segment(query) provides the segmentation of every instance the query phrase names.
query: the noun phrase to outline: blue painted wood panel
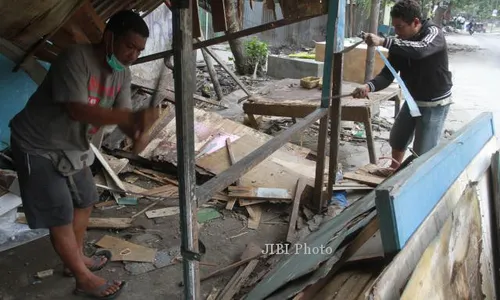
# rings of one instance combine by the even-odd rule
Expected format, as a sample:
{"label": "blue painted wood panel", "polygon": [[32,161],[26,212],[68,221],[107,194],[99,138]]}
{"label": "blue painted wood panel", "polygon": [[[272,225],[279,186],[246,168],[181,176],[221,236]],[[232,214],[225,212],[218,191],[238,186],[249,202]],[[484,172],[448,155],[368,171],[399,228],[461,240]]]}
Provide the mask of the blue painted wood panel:
{"label": "blue painted wood panel", "polygon": [[[0,54],[0,150],[4,149],[10,145],[10,129],[8,125],[13,116],[19,112],[25,105],[30,97],[35,91],[37,87],[36,83],[23,71],[11,72],[15,65],[11,60]],[[48,64],[43,65],[48,69]]]}
{"label": "blue painted wood panel", "polygon": [[471,161],[494,135],[493,117],[491,113],[483,113],[455,134],[451,139],[415,160],[411,165],[383,183],[377,188],[376,197],[376,204],[379,215],[382,238],[385,254],[394,254],[401,249],[422,222]]}

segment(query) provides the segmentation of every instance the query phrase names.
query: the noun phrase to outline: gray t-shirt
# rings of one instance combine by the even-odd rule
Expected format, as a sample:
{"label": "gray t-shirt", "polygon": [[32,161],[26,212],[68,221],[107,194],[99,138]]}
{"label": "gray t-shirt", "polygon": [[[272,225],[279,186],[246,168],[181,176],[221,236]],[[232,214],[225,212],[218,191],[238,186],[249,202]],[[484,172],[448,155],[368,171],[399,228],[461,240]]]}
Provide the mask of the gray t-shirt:
{"label": "gray t-shirt", "polygon": [[131,108],[131,94],[130,90],[131,78],[129,69],[119,72],[114,72],[107,68],[104,59],[97,53],[94,45],[76,45],[61,53],[51,66],[43,82],[29,100],[25,108],[12,119],[10,124],[13,138],[22,150],[28,153],[43,155],[50,152],[71,151],[80,151],[85,152],[89,150],[89,139],[100,129],[88,124],[72,120],[66,110],[64,104],[73,102],[91,105],[98,105],[105,108],[119,107],[124,108]]}

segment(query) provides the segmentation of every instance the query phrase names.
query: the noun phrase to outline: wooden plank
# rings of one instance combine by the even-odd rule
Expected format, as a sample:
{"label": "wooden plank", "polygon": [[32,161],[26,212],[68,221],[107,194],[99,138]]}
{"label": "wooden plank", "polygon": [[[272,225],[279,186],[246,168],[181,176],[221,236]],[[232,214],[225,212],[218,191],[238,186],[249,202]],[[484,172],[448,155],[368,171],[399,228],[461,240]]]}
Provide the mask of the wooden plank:
{"label": "wooden plank", "polygon": [[351,257],[347,262],[354,262],[364,260],[381,259],[384,257],[384,253],[380,233],[380,231],[378,231]]}
{"label": "wooden plank", "polygon": [[[228,153],[229,165],[234,165],[232,164],[236,163],[236,159],[234,153],[232,149],[231,142],[230,138],[227,138],[225,142],[227,151]],[[231,199],[227,202],[226,209],[228,210],[232,210],[235,204],[238,199]],[[241,185],[241,181],[239,177],[235,182],[236,187]]]}
{"label": "wooden plank", "polygon": [[101,164],[105,170],[109,175],[117,186],[120,189],[124,191],[126,190],[125,185],[124,187],[123,183],[115,173],[108,163],[107,161],[96,147],[92,144],[90,144],[90,147]]}
{"label": "wooden plank", "polygon": [[261,207],[257,205],[258,206],[245,206],[246,209],[249,215],[248,222],[248,228],[253,229],[258,229],[260,223],[262,212],[262,211]]}
{"label": "wooden plank", "polygon": [[128,228],[132,226],[132,219],[128,218],[89,218],[88,228],[95,229],[123,229]]}
{"label": "wooden plank", "polygon": [[239,267],[251,261],[256,259],[262,255],[262,250],[259,246],[252,242],[250,242],[245,249],[241,256],[239,261],[238,261],[202,277],[201,281],[204,281],[224,273],[237,267]]}
{"label": "wooden plank", "polygon": [[325,181],[325,177],[324,175],[325,171],[326,151],[326,146],[328,134],[328,124],[329,116],[328,114],[320,119],[320,126],[318,136],[318,143],[316,164],[315,181],[312,202],[313,208],[317,213],[321,213],[324,205],[326,201],[324,196],[323,189]]}
{"label": "wooden plank", "polygon": [[145,189],[134,184],[131,184],[127,182],[123,182],[124,185],[126,189],[126,191],[134,193],[138,193],[139,194],[143,193],[147,191],[147,189]]}
{"label": "wooden plank", "polygon": [[236,295],[241,288],[242,286],[251,274],[256,267],[259,261],[258,259],[251,260],[248,264],[241,272],[237,277],[234,277],[235,279],[233,283],[231,285],[229,289],[221,294],[218,299],[223,300],[229,300],[233,299],[233,296]]}
{"label": "wooden plank", "polygon": [[125,261],[146,262],[153,263],[155,259],[156,249],[149,248],[128,242],[118,238],[106,235],[95,244],[99,247],[107,249],[111,251],[112,255],[111,261]]}
{"label": "wooden plank", "polygon": [[256,204],[269,202],[271,201],[265,200],[250,200],[238,199],[238,205],[242,207],[250,205],[256,205]]}
{"label": "wooden plank", "polygon": [[290,215],[288,233],[287,231],[286,241],[292,244],[295,240],[295,232],[298,215],[300,204],[301,197],[304,190],[307,184],[307,179],[300,177],[297,182],[297,185],[294,196],[292,211]]}
{"label": "wooden plank", "polygon": [[363,183],[367,185],[375,187],[381,184],[381,183],[386,179],[381,177],[370,174],[354,172],[349,172],[344,174],[344,178],[354,180],[358,182]]}
{"label": "wooden plank", "polygon": [[347,281],[353,276],[355,272],[353,271],[341,271],[339,274],[335,275],[331,281],[315,296],[315,299],[322,300],[329,300],[334,299],[338,292]]}
{"label": "wooden plank", "polygon": [[160,196],[169,197],[178,195],[178,187],[171,185],[166,185],[162,186],[145,191],[143,194],[151,196]]}
{"label": "wooden plank", "polygon": [[222,0],[212,0],[211,3],[212,23],[214,32],[225,32],[227,29],[227,23],[225,14],[225,10],[224,1]]}
{"label": "wooden plank", "polygon": [[481,151],[463,171],[438,202],[411,237],[398,255],[394,257],[391,263],[380,275],[373,284],[369,290],[369,294],[376,299],[399,299],[400,295],[400,291],[406,284],[421,256],[432,240],[437,236],[439,231],[452,211],[450,208],[455,207],[459,200],[468,183],[478,181],[489,168],[491,159],[491,154],[495,152],[497,148],[496,138],[492,138]]}
{"label": "wooden plank", "polygon": [[483,250],[481,246],[482,235],[481,229],[488,224],[482,224],[476,187],[470,186],[465,191],[451,216],[445,222],[438,235],[427,248],[424,252],[401,296],[401,300],[416,299],[430,299],[439,295],[445,299],[458,299],[462,298],[479,299],[484,297],[482,289],[482,278],[481,265],[478,260]]}
{"label": "wooden plank", "polygon": [[218,300],[230,300],[239,289],[244,280],[248,277],[258,263],[257,255],[262,255],[262,250],[259,246],[252,242],[247,245],[247,246],[241,256],[241,261],[249,258],[254,257],[253,259],[249,261],[247,266],[241,266],[233,276],[229,282],[221,292],[219,295]]}
{"label": "wooden plank", "polygon": [[371,272],[358,271],[353,274],[337,292],[331,299],[340,300],[356,300],[358,297],[364,290],[367,284],[372,276]]}
{"label": "wooden plank", "polygon": [[146,216],[150,219],[169,216],[175,215],[178,215],[180,212],[180,208],[178,207],[167,207],[169,208],[165,208],[148,211],[145,212]]}
{"label": "wooden plank", "polygon": [[292,200],[292,196],[289,190],[286,189],[276,188],[250,187],[246,186],[228,186],[229,193],[228,194],[229,197],[242,198],[248,200],[275,200],[288,201]]}
{"label": "wooden plank", "polygon": [[[245,85],[234,72],[230,69],[228,67],[225,63],[217,54],[207,47],[208,48],[203,48],[219,65],[220,66],[224,69],[237,84],[247,95],[251,95],[251,93]],[[199,38],[197,42],[200,42]]]}
{"label": "wooden plank", "polygon": [[216,177],[208,181],[198,188],[197,193],[197,197],[199,204],[202,204],[209,200],[213,194],[222,190],[231,184],[234,180],[234,178],[238,178],[260,163],[290,140],[292,136],[299,132],[323,116],[328,112],[326,109],[319,109],[307,117],[272,139],[259,148],[240,160],[235,164],[225,171],[221,173]]}
{"label": "wooden plank", "polygon": [[[124,229],[132,227],[132,218],[89,218],[88,229]],[[24,213],[18,213],[17,217],[16,222],[22,224],[28,224]]]}
{"label": "wooden plank", "polygon": [[[412,164],[385,181],[377,190],[376,203],[381,220],[381,234],[386,254],[394,254],[401,249],[429,213],[471,161],[476,157],[494,135],[493,119],[491,113],[483,113],[461,129],[449,140],[416,159]],[[430,191],[425,197],[420,196],[421,191]]]}
{"label": "wooden plank", "polygon": [[[302,154],[295,154],[295,152],[286,151],[284,148],[288,149],[288,145],[279,150],[278,150],[259,164],[250,170],[240,178],[240,184],[244,186],[279,188],[291,190],[295,189],[297,179],[302,176],[312,178],[314,178],[314,171],[315,165],[314,161],[309,160],[302,158]],[[227,158],[227,150],[223,148],[199,158],[197,161],[197,165],[205,170],[217,175],[228,169],[230,165]],[[245,157],[255,149],[265,143],[251,135],[245,135],[231,143],[231,148],[237,158]]]}
{"label": "wooden plank", "polygon": [[342,265],[358,251],[375,233],[379,228],[379,224],[378,217],[375,217],[368,223],[354,239],[347,247],[343,253],[340,259],[328,273],[327,275],[315,283],[309,286],[299,294],[298,300],[301,299],[315,299],[316,296],[325,286],[338,271]]}

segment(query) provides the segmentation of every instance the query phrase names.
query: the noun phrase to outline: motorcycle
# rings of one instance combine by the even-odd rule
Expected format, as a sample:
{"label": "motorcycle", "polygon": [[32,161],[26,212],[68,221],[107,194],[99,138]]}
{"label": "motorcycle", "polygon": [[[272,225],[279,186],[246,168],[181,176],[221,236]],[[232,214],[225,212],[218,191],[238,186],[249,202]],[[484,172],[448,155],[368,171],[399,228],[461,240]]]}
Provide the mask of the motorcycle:
{"label": "motorcycle", "polygon": [[471,27],[471,29],[470,27],[468,31],[470,35],[473,35],[474,31],[475,30]]}

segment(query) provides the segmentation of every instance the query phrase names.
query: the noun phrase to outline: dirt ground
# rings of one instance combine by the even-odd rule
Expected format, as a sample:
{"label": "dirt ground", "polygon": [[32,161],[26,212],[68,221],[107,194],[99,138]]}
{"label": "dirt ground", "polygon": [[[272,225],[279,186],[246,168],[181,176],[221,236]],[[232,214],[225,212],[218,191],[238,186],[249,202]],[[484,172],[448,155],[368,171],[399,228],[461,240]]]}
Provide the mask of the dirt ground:
{"label": "dirt ground", "polygon": [[[78,299],[71,294],[75,283],[73,278],[66,278],[61,275],[62,265],[52,248],[49,239],[46,237],[13,249],[0,253],[0,300],[21,299]],[[213,266],[202,265],[200,269],[202,275],[238,260],[248,242],[254,242],[263,247],[265,243],[283,241],[287,231],[287,212],[291,207],[270,204],[266,206],[258,231],[246,229],[244,211],[230,212],[220,208],[221,217],[202,224],[199,237],[206,247],[206,253],[201,260]],[[491,71],[492,66],[485,66],[489,63],[480,59],[485,57],[497,63],[500,51],[497,43],[498,37],[477,35],[472,37],[464,36],[452,37],[453,41],[460,44],[488,45],[489,52],[457,50],[450,55],[450,62],[455,81],[455,98],[457,103],[453,108],[446,126],[447,129],[456,130],[480,111],[494,109],[496,114],[498,105],[493,105],[493,99],[486,101],[487,89],[492,81],[481,81],[471,77]],[[182,299],[182,287],[178,286],[182,279],[182,264],[178,263],[137,275],[131,274],[122,262],[112,262],[103,270],[96,273],[108,279],[119,279],[127,281],[127,286],[120,299]],[[180,236],[178,216],[165,217],[154,221],[140,215],[135,222],[141,227],[119,231],[89,230],[87,239],[88,251],[92,250],[93,244],[106,234],[123,238],[135,243],[155,248],[175,256],[180,244]],[[341,141],[340,160],[346,170],[367,164],[369,160],[366,145],[362,139],[354,141]],[[389,131],[383,128],[375,129],[376,148],[379,157],[389,156],[390,151],[388,141]],[[203,300],[214,287],[223,288],[235,271],[232,271],[201,283]],[[301,136],[294,137],[293,142],[315,150],[317,146],[317,138],[312,130],[308,130]],[[392,124],[394,104],[391,102],[382,104],[380,116]],[[146,200],[140,200],[138,207],[128,207],[118,212],[122,216],[129,216],[140,210],[150,203]],[[42,280],[35,279],[34,274],[47,269],[55,269],[54,275]],[[96,211],[94,215],[112,216],[117,217],[115,209],[101,212]],[[236,110],[224,113],[239,117],[236,105],[229,105]],[[466,92],[473,86],[475,93]],[[489,76],[495,79],[499,76]],[[155,208],[162,208],[161,204]]]}

